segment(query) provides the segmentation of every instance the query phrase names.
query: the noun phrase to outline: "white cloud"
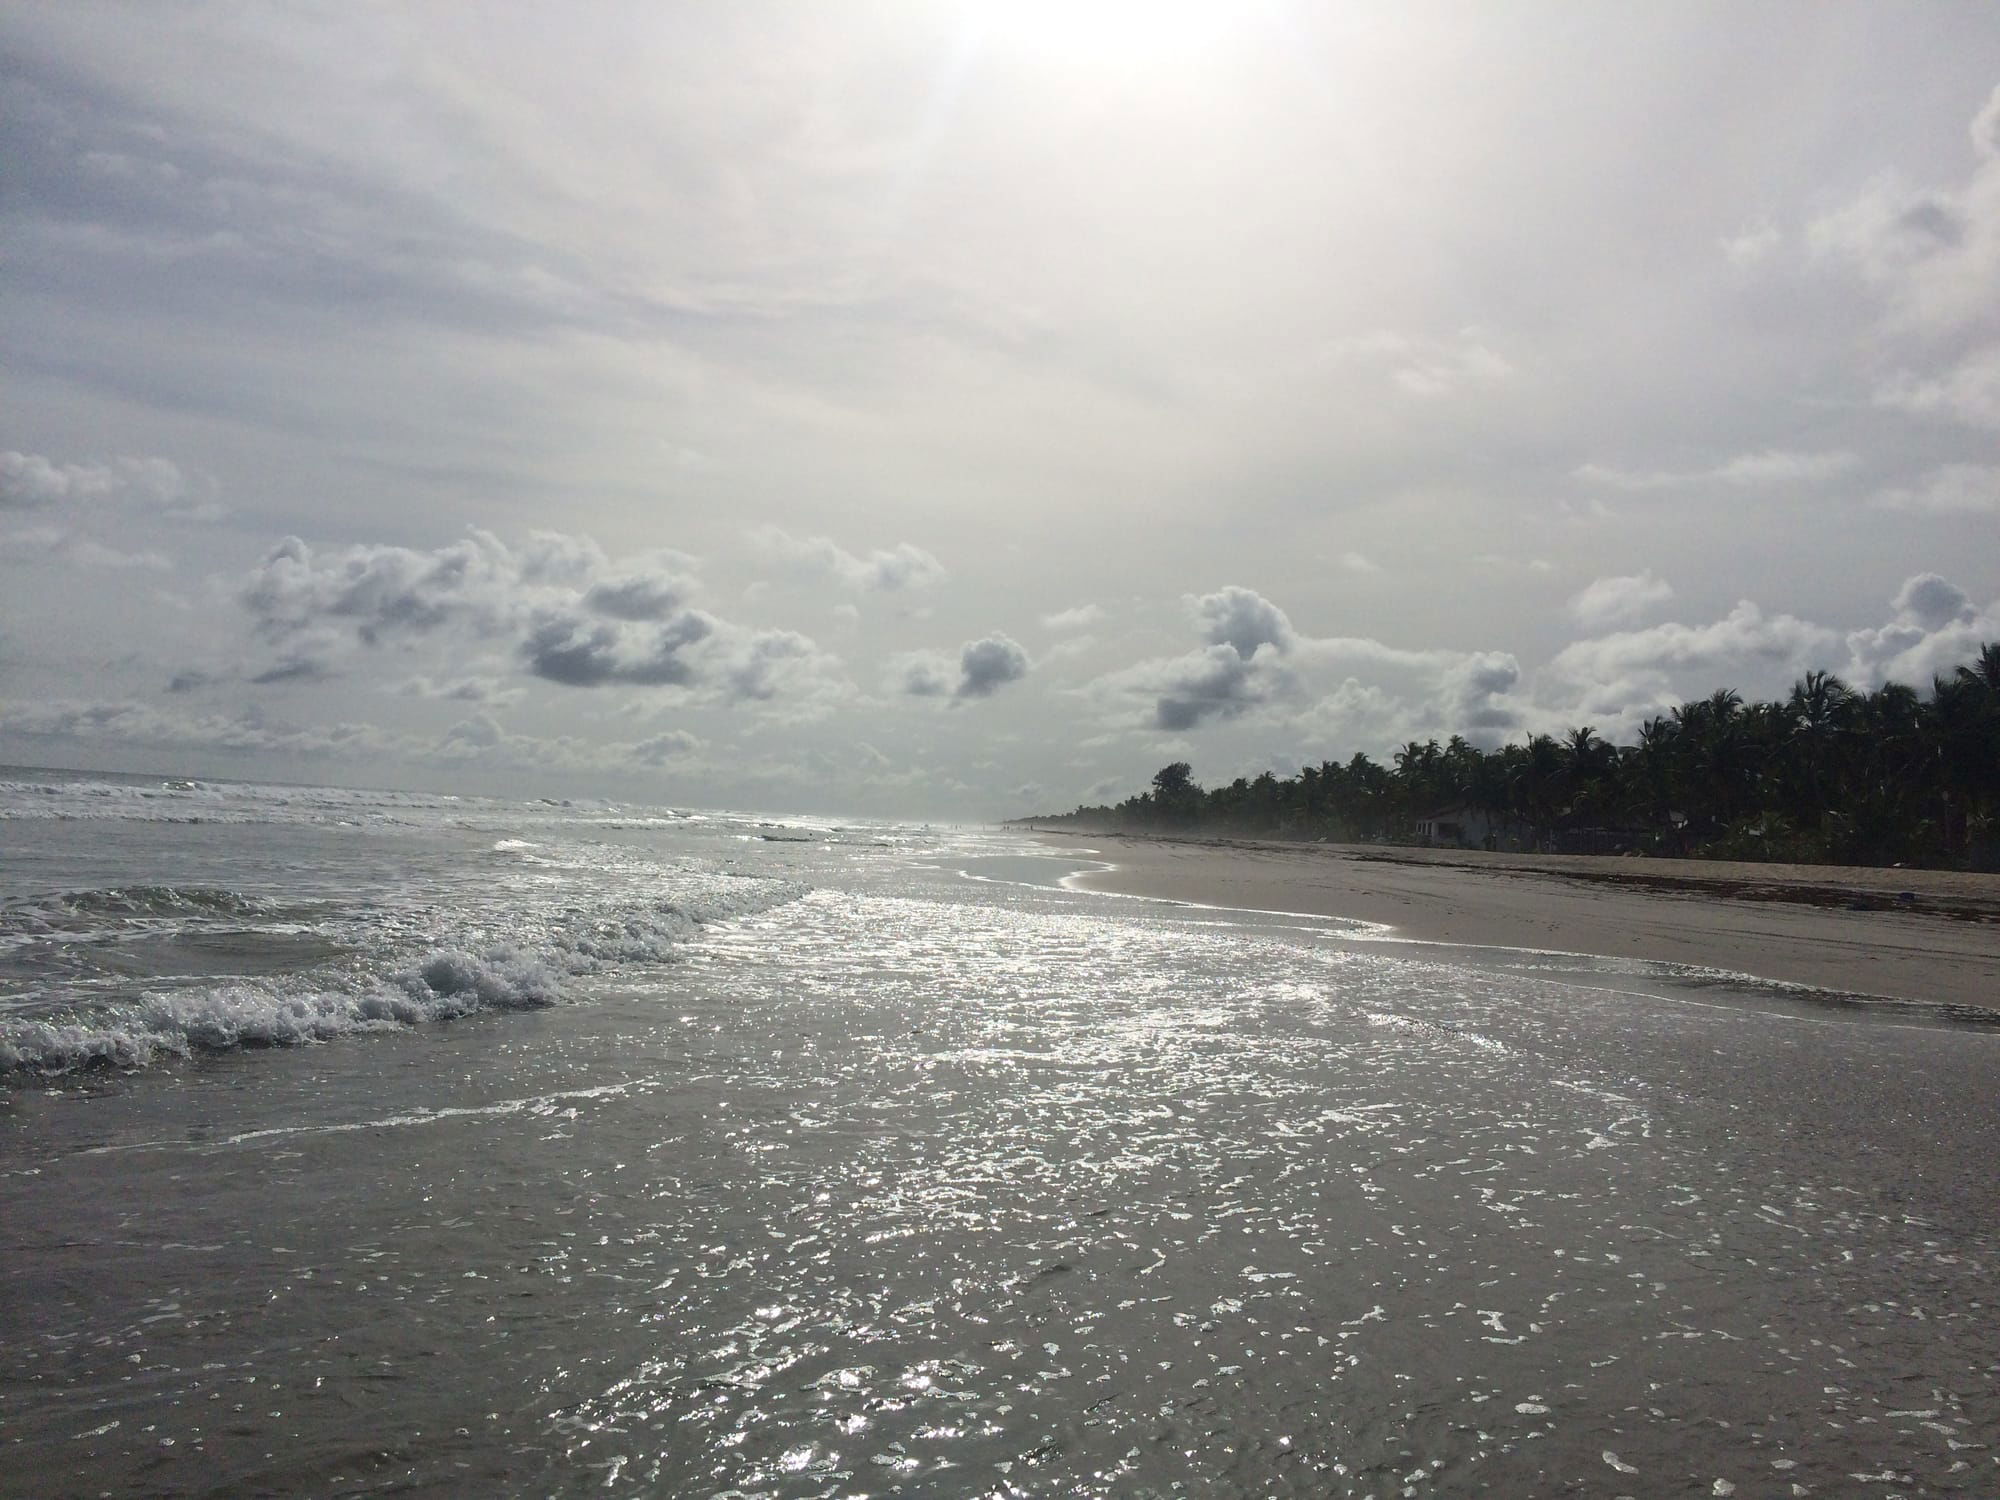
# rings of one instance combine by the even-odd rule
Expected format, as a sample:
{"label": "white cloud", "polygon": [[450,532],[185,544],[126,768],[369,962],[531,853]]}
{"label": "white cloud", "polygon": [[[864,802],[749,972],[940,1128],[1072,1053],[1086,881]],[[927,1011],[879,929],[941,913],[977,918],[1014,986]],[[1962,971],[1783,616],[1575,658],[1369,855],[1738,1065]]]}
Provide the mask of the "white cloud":
{"label": "white cloud", "polygon": [[2000,639],[2000,600],[1977,609],[1962,589],[1933,572],[1906,579],[1893,602],[1893,617],[1882,626],[1851,632],[1845,639],[1850,652],[1847,674],[1864,687],[1895,680],[1927,688],[1932,678],[1971,658],[1983,642]]}
{"label": "white cloud", "polygon": [[1971,514],[2000,512],[2000,465],[1948,464],[1932,470],[1914,485],[1884,489],[1873,496],[1873,503],[1882,508],[1942,514]]}
{"label": "white cloud", "polygon": [[1600,716],[1629,703],[1657,701],[1673,682],[1695,679],[1715,685],[1742,686],[1750,668],[1798,670],[1838,663],[1839,633],[1787,614],[1768,616],[1754,603],[1745,599],[1720,620],[1696,627],[1674,622],[1574,642],[1557,652],[1541,673],[1538,685],[1546,698],[1580,704],[1585,712]]}
{"label": "white cloud", "polygon": [[1322,347],[1321,364],[1379,370],[1396,390],[1414,398],[1435,399],[1502,382],[1514,376],[1514,365],[1491,347],[1479,330],[1467,328],[1451,339],[1429,339],[1387,330],[1335,339]]}
{"label": "white cloud", "polygon": [[0,450],[0,508],[82,507],[117,503],[154,511],[174,519],[205,522],[219,519],[223,512],[215,497],[215,483],[205,477],[190,477],[171,461],[161,457],[123,457],[103,462],[59,463],[38,454]]}
{"label": "white cloud", "polygon": [[889,662],[889,683],[892,690],[914,697],[947,697],[952,691],[955,678],[951,662],[943,653],[932,651],[918,651],[899,654]]}
{"label": "white cloud", "polygon": [[1099,605],[1092,603],[1043,615],[1039,621],[1046,630],[1059,633],[1084,630],[1102,621],[1105,617],[1105,612]]}
{"label": "white cloud", "polygon": [[659,765],[682,759],[698,752],[702,747],[701,739],[688,732],[680,730],[668,730],[636,743],[632,748],[632,758],[646,764]]}
{"label": "white cloud", "polygon": [[1647,570],[1635,575],[1618,575],[1595,579],[1569,601],[1569,612],[1586,629],[1600,629],[1608,625],[1631,622],[1674,596],[1672,586]]}
{"label": "white cloud", "polygon": [[1338,560],[1342,570],[1360,575],[1378,574],[1382,572],[1381,567],[1363,554],[1356,551],[1349,550],[1341,553]]}
{"label": "white cloud", "polygon": [[1230,584],[1216,593],[1184,599],[1204,638],[1212,645],[1226,645],[1247,661],[1262,646],[1268,645],[1280,653],[1290,650],[1297,635],[1285,613],[1253,590]]}
{"label": "white cloud", "polygon": [[1848,472],[1858,464],[1858,456],[1845,450],[1810,452],[1770,449],[1738,455],[1711,467],[1688,470],[1632,470],[1588,462],[1573,470],[1573,477],[1586,482],[1634,492],[1710,484],[1722,484],[1746,488],[1818,484]]}
{"label": "white cloud", "polygon": [[394,690],[396,695],[427,700],[498,705],[511,704],[526,696],[525,688],[507,686],[498,677],[487,675],[470,675],[439,681],[423,675],[418,675],[397,685]]}
{"label": "white cloud", "polygon": [[1733,266],[1746,269],[1760,264],[1771,258],[1783,244],[1783,234],[1776,226],[1766,222],[1732,236],[1724,237],[1719,243],[1725,257]]}
{"label": "white cloud", "polygon": [[661,550],[614,562],[590,539],[540,532],[518,549],[481,530],[464,539],[429,551],[362,544],[320,553],[294,536],[274,547],[242,583],[237,596],[263,638],[281,647],[307,634],[362,650],[412,644],[434,637],[509,645],[521,668],[532,677],[569,688],[632,687],[680,690],[723,705],[767,702],[782,696],[820,707],[843,690],[837,662],[798,632],[742,627],[693,606],[692,559]]}
{"label": "white cloud", "polygon": [[1311,637],[1298,632],[1282,609],[1252,590],[1234,586],[1186,601],[1207,647],[1178,656],[1152,659],[1103,675],[1084,689],[1120,720],[1138,709],[1147,727],[1170,735],[1255,716],[1294,737],[1343,713],[1410,731],[1422,727],[1497,739],[1520,722],[1520,712],[1510,698],[1522,677],[1518,661],[1509,653],[1400,649],[1363,637]]}
{"label": "white cloud", "polygon": [[170,570],[174,564],[164,553],[151,549],[136,552],[105,545],[77,532],[59,527],[37,526],[0,534],[0,559],[51,559],[86,568]]}
{"label": "white cloud", "polygon": [[948,574],[935,555],[907,541],[857,556],[825,536],[799,538],[772,524],[753,529],[750,540],[765,554],[786,563],[807,576],[827,578],[856,591],[892,592],[932,587],[944,581]]}
{"label": "white cloud", "polygon": [[1992,323],[1996,312],[1995,288],[2000,285],[2000,156],[1992,148],[1999,88],[1972,119],[1969,132],[1975,155],[1969,175],[1956,186],[1912,188],[1893,176],[1881,176],[1851,201],[1811,222],[1806,240],[1817,257],[1853,270],[1885,299],[1893,322],[1932,334]]}
{"label": "white cloud", "polygon": [[1976,352],[1949,369],[1927,377],[1903,371],[1887,379],[1875,392],[1875,404],[1926,417],[2000,432],[2000,343]]}

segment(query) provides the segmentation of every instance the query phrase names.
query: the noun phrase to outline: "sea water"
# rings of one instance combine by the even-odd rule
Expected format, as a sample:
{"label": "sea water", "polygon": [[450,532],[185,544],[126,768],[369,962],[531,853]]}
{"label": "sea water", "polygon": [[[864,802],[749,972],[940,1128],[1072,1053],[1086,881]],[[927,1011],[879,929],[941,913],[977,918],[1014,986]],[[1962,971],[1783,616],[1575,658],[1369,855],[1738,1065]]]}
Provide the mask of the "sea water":
{"label": "sea water", "polygon": [[1094,864],[1002,831],[11,770],[0,788],[0,1494],[27,1495],[1892,1495],[1999,1493],[1999,1032],[1976,1017],[1662,966],[1410,943],[1361,924],[1180,906],[1073,890],[1065,877]]}

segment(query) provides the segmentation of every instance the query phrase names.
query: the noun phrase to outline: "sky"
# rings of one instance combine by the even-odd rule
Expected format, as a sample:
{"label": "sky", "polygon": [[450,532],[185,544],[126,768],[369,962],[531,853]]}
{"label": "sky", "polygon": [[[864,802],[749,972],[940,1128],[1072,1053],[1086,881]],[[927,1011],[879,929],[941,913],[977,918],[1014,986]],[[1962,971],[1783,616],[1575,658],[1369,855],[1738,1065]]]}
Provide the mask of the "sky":
{"label": "sky", "polygon": [[0,761],[862,815],[992,818],[1124,797],[1181,758],[1207,784],[1459,733],[1484,746],[1588,723],[1609,739],[1716,686],[1773,697],[1808,669],[1924,685],[2000,635],[2000,28],[1982,5],[1770,2],[1633,6],[1039,0],[727,5],[0,1]]}

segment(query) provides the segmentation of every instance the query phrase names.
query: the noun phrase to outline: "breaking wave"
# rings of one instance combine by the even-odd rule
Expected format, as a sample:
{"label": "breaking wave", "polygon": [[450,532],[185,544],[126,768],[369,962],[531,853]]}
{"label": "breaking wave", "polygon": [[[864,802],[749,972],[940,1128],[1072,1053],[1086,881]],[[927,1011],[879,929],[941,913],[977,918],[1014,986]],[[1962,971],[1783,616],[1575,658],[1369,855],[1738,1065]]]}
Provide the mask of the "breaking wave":
{"label": "breaking wave", "polygon": [[[147,991],[136,998],[44,1016],[0,1016],[0,1074],[58,1075],[91,1068],[139,1069],[166,1058],[252,1047],[289,1046],[461,1017],[478,1012],[538,1009],[572,1001],[577,980],[624,966],[669,962],[699,928],[788,904],[811,889],[795,882],[741,878],[693,898],[579,914],[546,934],[523,942],[471,940],[436,944],[375,966],[324,967],[291,974]],[[229,892],[188,892],[167,886],[68,894],[60,899],[138,915],[234,910]]]}

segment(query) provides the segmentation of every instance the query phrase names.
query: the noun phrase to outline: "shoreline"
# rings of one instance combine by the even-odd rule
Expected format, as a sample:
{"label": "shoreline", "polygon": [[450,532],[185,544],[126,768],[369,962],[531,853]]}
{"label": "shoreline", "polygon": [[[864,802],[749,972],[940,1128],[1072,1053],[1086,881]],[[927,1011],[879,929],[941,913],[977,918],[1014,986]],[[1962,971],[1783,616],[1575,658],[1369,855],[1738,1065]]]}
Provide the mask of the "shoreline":
{"label": "shoreline", "polygon": [[1837,992],[2000,1012],[2000,875],[1945,871],[1780,865],[1604,856],[1491,854],[1475,851],[1082,832],[1029,826],[1025,831],[1054,846],[1095,848],[1113,868],[1076,876],[1080,888],[1218,906],[1349,918],[1389,926],[1405,939],[1484,947],[1534,949],[1687,964]]}

